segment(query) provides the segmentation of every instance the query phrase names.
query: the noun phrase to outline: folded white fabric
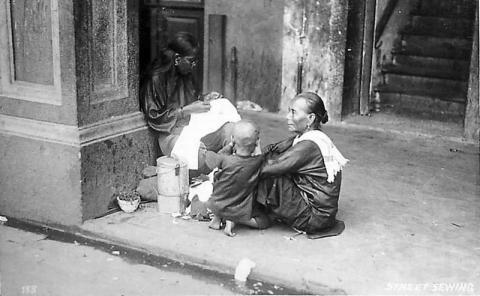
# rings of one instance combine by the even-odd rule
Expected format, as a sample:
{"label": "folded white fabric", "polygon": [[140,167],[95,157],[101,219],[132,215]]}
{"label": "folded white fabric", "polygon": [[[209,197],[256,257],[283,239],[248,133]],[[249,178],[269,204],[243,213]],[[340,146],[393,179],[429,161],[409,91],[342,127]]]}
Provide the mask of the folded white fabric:
{"label": "folded white fabric", "polygon": [[198,199],[202,202],[206,202],[211,197],[213,190],[213,183],[208,180],[203,182],[199,185],[195,187],[190,187],[188,198],[191,202],[195,196],[198,196]]}
{"label": "folded white fabric", "polygon": [[211,108],[208,112],[202,113],[192,114],[188,125],[183,129],[176,142],[171,153],[171,156],[186,163],[189,169],[198,170],[198,151],[200,144],[200,139],[204,136],[217,130],[224,124],[228,122],[238,122],[241,118],[236,109],[227,98],[221,98],[210,101]]}
{"label": "folded white fabric", "polygon": [[322,154],[327,172],[327,182],[332,183],[337,173],[337,172],[341,171],[346,164],[349,160],[344,158],[328,136],[319,130],[305,132],[305,133],[299,137],[295,138],[292,146],[296,145],[299,141],[309,140],[315,143],[319,148]]}
{"label": "folded white fabric", "polygon": [[191,202],[196,195],[200,201],[203,202],[207,202],[211,196],[213,192],[213,188],[214,176],[215,172],[219,170],[216,168],[208,175],[209,179],[194,187],[190,187],[189,190],[189,194],[188,198]]}

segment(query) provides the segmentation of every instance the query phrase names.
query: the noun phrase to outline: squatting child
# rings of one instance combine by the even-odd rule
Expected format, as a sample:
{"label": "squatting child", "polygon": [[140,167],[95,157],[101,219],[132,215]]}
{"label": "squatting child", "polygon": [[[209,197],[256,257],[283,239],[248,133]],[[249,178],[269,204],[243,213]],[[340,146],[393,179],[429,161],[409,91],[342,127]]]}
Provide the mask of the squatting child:
{"label": "squatting child", "polygon": [[220,170],[215,173],[212,196],[207,203],[208,208],[213,212],[214,216],[209,227],[217,230],[221,229],[222,220],[226,220],[225,225],[224,233],[229,236],[234,236],[233,228],[237,222],[254,228],[261,229],[268,227],[269,223],[268,217],[260,211],[259,206],[255,200],[255,193],[261,167],[264,159],[264,155],[253,155],[259,141],[259,131],[255,124],[249,121],[242,120],[235,123],[232,136],[232,142],[218,153],[208,151],[206,158],[207,166],[211,169],[217,168]]}

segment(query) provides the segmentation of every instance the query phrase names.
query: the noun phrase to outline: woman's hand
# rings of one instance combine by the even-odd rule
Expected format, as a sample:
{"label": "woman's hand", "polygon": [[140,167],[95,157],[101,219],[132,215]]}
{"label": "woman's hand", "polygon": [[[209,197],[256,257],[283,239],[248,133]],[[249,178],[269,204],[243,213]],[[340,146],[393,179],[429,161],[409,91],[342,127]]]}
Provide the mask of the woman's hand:
{"label": "woman's hand", "polygon": [[192,103],[183,107],[182,110],[185,115],[189,115],[195,113],[199,113],[208,112],[210,109],[210,104],[206,102],[198,101],[196,101]]}
{"label": "woman's hand", "polygon": [[212,91],[214,92],[211,92],[202,96],[202,101],[207,102],[209,102],[213,100],[219,99],[223,97],[222,94]]}

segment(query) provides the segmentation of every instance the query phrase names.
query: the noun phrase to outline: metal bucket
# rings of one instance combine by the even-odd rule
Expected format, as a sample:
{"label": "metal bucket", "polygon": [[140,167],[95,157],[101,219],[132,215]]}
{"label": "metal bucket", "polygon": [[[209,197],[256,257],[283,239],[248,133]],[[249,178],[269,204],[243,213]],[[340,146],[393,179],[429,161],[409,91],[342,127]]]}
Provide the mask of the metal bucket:
{"label": "metal bucket", "polygon": [[164,156],[157,159],[157,170],[158,192],[157,201],[159,213],[183,213],[185,210],[185,201],[188,196],[189,190],[189,174],[187,165],[180,161],[170,157]]}

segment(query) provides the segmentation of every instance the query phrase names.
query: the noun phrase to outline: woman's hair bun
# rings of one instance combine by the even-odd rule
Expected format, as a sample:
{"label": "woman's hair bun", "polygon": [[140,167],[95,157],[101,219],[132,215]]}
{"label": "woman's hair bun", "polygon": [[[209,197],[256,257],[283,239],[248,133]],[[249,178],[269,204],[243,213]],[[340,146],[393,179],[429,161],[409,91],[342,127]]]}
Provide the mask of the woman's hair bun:
{"label": "woman's hair bun", "polygon": [[323,124],[327,122],[329,118],[323,101],[321,97],[315,93],[313,92],[305,92],[298,94],[295,98],[304,98],[308,106],[308,108],[310,112],[315,114],[315,118],[314,127],[317,128],[320,123]]}

